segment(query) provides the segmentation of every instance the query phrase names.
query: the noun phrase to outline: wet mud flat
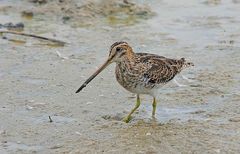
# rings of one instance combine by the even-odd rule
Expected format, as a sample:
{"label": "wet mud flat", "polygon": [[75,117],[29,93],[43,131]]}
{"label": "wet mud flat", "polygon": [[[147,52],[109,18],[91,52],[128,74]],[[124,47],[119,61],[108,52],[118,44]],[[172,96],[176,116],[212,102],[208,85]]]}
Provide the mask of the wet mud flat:
{"label": "wet mud flat", "polygon": [[[194,2],[185,0],[181,2],[172,1],[159,1],[155,0],[147,4],[142,1],[114,2],[109,0],[105,3],[98,1],[48,1],[44,2],[32,1],[12,1],[2,0],[0,4],[0,24],[3,25],[0,30],[5,30],[7,23],[17,24],[23,23],[21,31],[61,40],[68,43],[64,46],[60,46],[36,39],[8,34],[1,34],[0,45],[0,153],[160,153],[240,153],[240,139],[240,68],[240,30],[238,26],[240,22],[239,12],[240,2],[236,1],[204,1]],[[163,88],[159,95],[156,120],[151,118],[152,97],[141,95],[142,103],[138,111],[133,115],[133,119],[127,124],[120,120],[128,113],[135,104],[135,96],[126,91],[116,82],[114,72],[114,63],[103,72],[79,94],[74,94],[81,83],[104,62],[107,57],[110,44],[120,40],[127,41],[134,48],[135,52],[149,52],[173,58],[179,58],[184,57],[194,63],[196,67],[183,71],[183,74],[195,82],[189,83],[177,76],[177,81],[188,86],[179,87],[172,83]]]}

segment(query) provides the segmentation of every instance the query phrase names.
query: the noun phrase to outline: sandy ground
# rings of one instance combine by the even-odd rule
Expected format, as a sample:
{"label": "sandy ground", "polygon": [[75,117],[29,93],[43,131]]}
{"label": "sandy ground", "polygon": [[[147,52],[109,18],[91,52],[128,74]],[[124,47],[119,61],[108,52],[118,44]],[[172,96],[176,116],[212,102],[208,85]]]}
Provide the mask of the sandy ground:
{"label": "sandy ground", "polygon": [[[1,0],[0,5],[0,24],[24,22],[24,32],[31,33],[62,40],[70,43],[63,47],[54,46],[42,41],[34,39],[12,35],[2,35],[8,39],[0,39],[0,153],[133,153],[240,153],[240,82],[240,18],[239,13],[240,1],[223,1],[219,0],[197,1],[184,0],[180,2],[173,0],[154,0],[146,6],[144,2],[138,5],[126,5],[121,2],[115,3],[101,3],[97,1],[65,1],[61,2],[49,1],[45,4],[38,4],[27,1]],[[141,95],[142,103],[140,109],[133,116],[133,120],[126,124],[120,120],[132,109],[135,103],[135,96],[126,91],[116,82],[114,72],[114,64],[106,69],[79,94],[74,94],[77,89],[96,68],[104,62],[107,57],[110,45],[119,40],[127,41],[133,47],[136,52],[149,52],[173,58],[179,58],[183,57],[195,63],[195,67],[181,73],[195,81],[189,83],[177,77],[178,82],[189,86],[185,87],[179,87],[172,83],[162,89],[158,99],[157,115],[155,120],[151,118],[151,105],[152,97]],[[23,15],[21,11],[28,11],[33,12],[33,17]],[[48,121],[50,115],[53,122]]]}

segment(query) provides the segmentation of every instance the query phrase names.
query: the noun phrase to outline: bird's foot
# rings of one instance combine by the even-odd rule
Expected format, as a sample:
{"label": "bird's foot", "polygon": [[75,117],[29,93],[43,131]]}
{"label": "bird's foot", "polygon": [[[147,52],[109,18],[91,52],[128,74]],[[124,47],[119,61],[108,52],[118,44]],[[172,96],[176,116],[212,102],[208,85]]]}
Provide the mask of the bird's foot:
{"label": "bird's foot", "polygon": [[152,115],[152,119],[150,119],[154,122],[158,121],[157,120],[157,117],[156,119],[155,115]]}
{"label": "bird's foot", "polygon": [[152,112],[152,118],[155,118],[155,112]]}
{"label": "bird's foot", "polygon": [[123,118],[123,121],[127,123],[129,123],[130,119],[131,121],[131,116],[126,116],[128,117]]}
{"label": "bird's foot", "polygon": [[153,111],[152,114],[152,119],[156,119],[155,115],[156,115],[155,111]]}

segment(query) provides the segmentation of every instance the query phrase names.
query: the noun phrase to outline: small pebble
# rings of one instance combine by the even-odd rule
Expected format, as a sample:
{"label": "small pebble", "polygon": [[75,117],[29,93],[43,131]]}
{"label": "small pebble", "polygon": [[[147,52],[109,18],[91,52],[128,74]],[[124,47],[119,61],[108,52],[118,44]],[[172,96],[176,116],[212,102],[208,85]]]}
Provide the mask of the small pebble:
{"label": "small pebble", "polygon": [[47,0],[31,0],[32,3],[44,4],[47,3]]}
{"label": "small pebble", "polygon": [[63,16],[65,17],[62,17],[63,22],[65,23],[71,19],[71,17],[67,16]]}
{"label": "small pebble", "polygon": [[232,122],[240,122],[240,117],[232,117],[234,118],[230,118],[229,121]]}
{"label": "small pebble", "polygon": [[30,20],[33,16],[33,12],[31,11],[22,11],[21,15],[22,13],[22,17],[29,18]]}
{"label": "small pebble", "polygon": [[6,134],[6,130],[0,130],[0,135]]}
{"label": "small pebble", "polygon": [[75,133],[78,135],[82,135],[80,132],[76,131]]}
{"label": "small pebble", "polygon": [[14,26],[13,23],[9,22],[10,23],[6,23],[2,26],[5,27],[13,27]]}
{"label": "small pebble", "polygon": [[24,24],[21,22],[14,24],[10,22],[8,23],[6,23],[2,25],[2,27],[7,28],[9,30],[23,30],[24,28]]}
{"label": "small pebble", "polygon": [[63,147],[63,145],[57,145],[50,147],[50,149],[57,149]]}
{"label": "small pebble", "polygon": [[222,151],[219,149],[215,149],[214,150],[216,153],[220,153]]}
{"label": "small pebble", "polygon": [[27,105],[26,108],[28,110],[32,110],[34,108],[31,106]]}
{"label": "small pebble", "polygon": [[89,105],[94,103],[93,102],[88,102],[85,104]]}
{"label": "small pebble", "polygon": [[20,28],[24,28],[24,24],[20,22],[21,23],[18,23],[14,26]]}
{"label": "small pebble", "polygon": [[112,117],[109,115],[105,115],[101,117],[104,118],[102,119],[108,120]]}

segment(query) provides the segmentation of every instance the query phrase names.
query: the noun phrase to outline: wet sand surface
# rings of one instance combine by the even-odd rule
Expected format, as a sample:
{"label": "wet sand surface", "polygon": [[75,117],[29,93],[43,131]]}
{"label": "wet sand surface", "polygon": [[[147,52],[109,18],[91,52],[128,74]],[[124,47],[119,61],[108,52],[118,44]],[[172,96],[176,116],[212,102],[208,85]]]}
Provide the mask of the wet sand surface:
{"label": "wet sand surface", "polygon": [[[142,1],[131,1],[136,4],[115,3],[109,0],[101,3],[97,1],[49,1],[45,4],[38,4],[27,1],[1,0],[0,5],[0,24],[24,22],[24,32],[53,38],[68,42],[64,47],[53,45],[48,42],[25,37],[8,34],[1,35],[0,46],[0,153],[141,153],[240,153],[240,68],[240,18],[239,13],[240,1],[236,0],[223,1],[219,0],[197,1],[184,0],[180,2],[173,0],[154,0],[147,4]],[[114,64],[107,68],[80,93],[74,94],[80,85],[106,60],[111,43],[121,40],[127,41],[134,48],[135,52],[149,52],[173,58],[179,58],[183,57],[194,62],[195,66],[182,72],[186,76],[195,82],[189,83],[177,76],[177,81],[188,86],[180,87],[172,83],[164,87],[159,94],[156,119],[151,118],[152,104],[152,97],[141,95],[142,103],[138,111],[133,115],[133,119],[127,124],[120,120],[135,106],[135,95],[126,91],[116,82],[114,72]],[[28,15],[22,11],[33,12]],[[48,119],[50,115],[52,122]]]}

